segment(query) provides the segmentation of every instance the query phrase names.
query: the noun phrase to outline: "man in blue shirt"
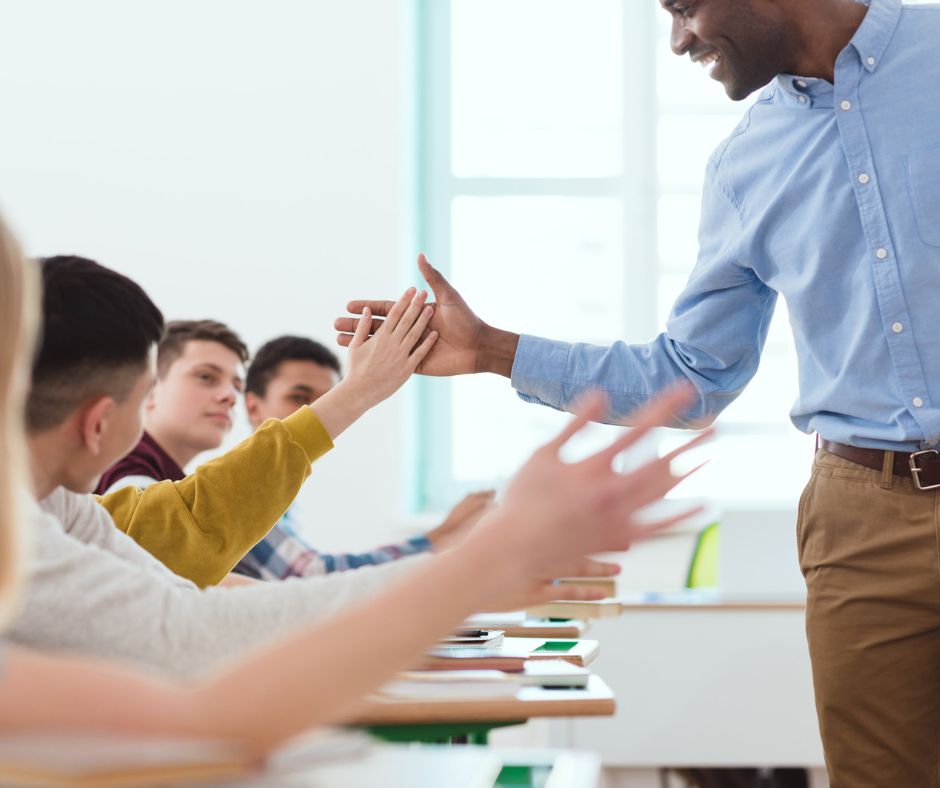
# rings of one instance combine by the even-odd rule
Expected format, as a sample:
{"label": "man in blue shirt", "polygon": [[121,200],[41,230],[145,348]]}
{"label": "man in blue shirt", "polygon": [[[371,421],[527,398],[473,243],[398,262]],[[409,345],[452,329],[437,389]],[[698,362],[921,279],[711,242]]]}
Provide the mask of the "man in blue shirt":
{"label": "man in blue shirt", "polygon": [[[521,398],[565,410],[584,389],[606,390],[617,419],[677,379],[692,381],[700,397],[686,417],[688,426],[712,420],[737,396],[755,373],[778,295],[786,299],[798,354],[800,394],[790,416],[799,429],[820,434],[821,447],[799,509],[798,543],[808,590],[807,627],[821,729],[832,786],[937,786],[940,742],[940,493],[940,342],[936,337],[940,294],[940,5],[903,5],[896,0],[660,0],[673,19],[672,49],[707,67],[735,101],[767,86],[731,136],[718,147],[707,166],[697,264],[667,323],[667,330],[649,344],[599,347],[510,334],[484,324],[425,258],[419,264],[438,300],[433,324],[441,338],[419,371],[434,376],[490,371],[510,377]],[[356,301],[348,309],[384,314],[386,303]],[[340,318],[335,327],[348,334],[356,318]],[[753,457],[773,473],[773,457]]]}

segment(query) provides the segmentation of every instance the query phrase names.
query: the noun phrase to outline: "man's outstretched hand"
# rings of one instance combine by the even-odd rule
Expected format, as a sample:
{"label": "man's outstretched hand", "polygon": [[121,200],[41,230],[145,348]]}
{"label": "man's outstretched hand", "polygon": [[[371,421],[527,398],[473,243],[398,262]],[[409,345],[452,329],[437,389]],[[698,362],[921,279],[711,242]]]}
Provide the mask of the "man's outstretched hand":
{"label": "man's outstretched hand", "polygon": [[[518,335],[492,328],[477,317],[457,291],[430,263],[425,255],[421,254],[418,259],[419,270],[435,297],[433,316],[426,332],[436,331],[439,337],[433,348],[417,368],[418,373],[435,376],[448,376],[481,372],[493,372],[510,377],[518,339]],[[359,316],[365,307],[371,311],[373,318],[369,333],[376,332],[395,302],[378,300],[355,300],[347,304],[348,313]],[[334,326],[338,332],[337,341],[342,346],[349,346],[360,317],[340,317],[335,321]]]}

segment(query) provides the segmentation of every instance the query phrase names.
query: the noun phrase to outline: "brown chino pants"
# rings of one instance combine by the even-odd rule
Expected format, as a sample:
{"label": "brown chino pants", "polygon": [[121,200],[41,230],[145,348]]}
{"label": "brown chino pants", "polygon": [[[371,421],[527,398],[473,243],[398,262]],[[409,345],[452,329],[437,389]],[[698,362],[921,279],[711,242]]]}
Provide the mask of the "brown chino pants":
{"label": "brown chino pants", "polygon": [[915,788],[940,786],[940,540],[938,512],[940,493],[918,491],[911,480],[871,470],[819,449],[810,480],[801,498],[797,530],[800,565],[807,582],[807,633],[812,664],[817,709],[831,788]]}

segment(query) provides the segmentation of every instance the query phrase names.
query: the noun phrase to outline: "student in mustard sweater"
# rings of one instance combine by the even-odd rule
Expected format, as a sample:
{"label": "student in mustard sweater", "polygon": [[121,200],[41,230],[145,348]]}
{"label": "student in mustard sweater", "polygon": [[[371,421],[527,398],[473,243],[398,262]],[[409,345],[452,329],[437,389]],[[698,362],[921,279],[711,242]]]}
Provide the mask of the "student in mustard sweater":
{"label": "student in mustard sweater", "polygon": [[[584,461],[563,463],[558,452],[589,420],[604,415],[604,399],[592,397],[561,435],[537,451],[509,486],[503,503],[458,547],[430,561],[379,598],[361,604],[319,626],[301,627],[201,680],[184,685],[100,660],[0,645],[0,732],[192,736],[229,742],[247,757],[256,757],[309,727],[346,720],[360,699],[402,669],[469,613],[512,599],[551,599],[561,592],[549,579],[567,572],[573,557],[622,548],[668,524],[638,525],[634,513],[676,486],[668,465],[682,449],[626,475],[613,471],[613,460],[654,425],[664,422],[690,403],[688,392],[675,391],[635,418],[638,428]],[[22,427],[28,368],[37,321],[33,282],[15,244],[0,223],[0,626],[14,606],[22,575],[22,544],[29,536],[24,524],[31,516],[26,493],[28,460]],[[127,354],[123,363],[108,370],[108,379],[122,383],[119,396],[94,394],[102,379],[91,366],[83,370],[95,383],[74,377],[72,385],[86,388],[87,411],[79,420],[89,451],[84,466],[73,465],[71,484],[91,486],[110,455],[132,446],[153,367],[126,342],[118,341]],[[367,341],[363,330],[354,342],[350,376],[375,353],[413,362],[420,306],[409,313],[410,292],[386,320],[386,329]],[[323,429],[339,432],[350,411],[322,409]],[[362,631],[384,644],[381,650],[360,647]],[[47,486],[49,476],[32,462],[35,487]],[[29,402],[30,419],[36,425],[36,402]],[[364,477],[370,472],[366,456],[358,470]],[[121,309],[123,305],[101,303],[98,308]]]}
{"label": "student in mustard sweater", "polygon": [[[145,488],[161,480],[180,481],[187,475],[184,469],[204,451],[217,449],[231,430],[233,411],[246,385],[244,366],[249,357],[246,345],[230,327],[214,320],[185,320],[169,322],[157,351],[157,380],[144,405],[144,433],[135,448],[102,475],[96,493],[105,494],[126,487]],[[292,519],[293,504],[272,529],[235,567],[236,573],[267,580],[308,576],[378,564],[442,548],[457,539],[478,520],[492,500],[492,492],[467,495],[437,528],[398,544],[391,544],[360,554],[319,552],[300,535]],[[285,419],[313,401],[312,397],[275,411],[266,407],[264,417],[250,419],[255,430],[270,418]],[[260,362],[264,363],[267,351],[262,347]],[[252,394],[252,404],[259,405],[259,400]],[[333,356],[337,371],[340,362]]]}

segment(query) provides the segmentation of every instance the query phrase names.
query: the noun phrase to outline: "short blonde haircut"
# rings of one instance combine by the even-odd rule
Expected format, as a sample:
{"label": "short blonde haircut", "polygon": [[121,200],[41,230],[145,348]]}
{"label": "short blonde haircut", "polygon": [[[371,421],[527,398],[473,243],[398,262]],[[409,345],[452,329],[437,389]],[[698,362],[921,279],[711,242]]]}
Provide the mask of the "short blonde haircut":
{"label": "short blonde haircut", "polygon": [[26,532],[28,489],[28,462],[25,441],[25,404],[38,319],[38,284],[36,274],[23,258],[20,247],[0,217],[0,625],[5,623],[13,611],[23,567],[23,542]]}

